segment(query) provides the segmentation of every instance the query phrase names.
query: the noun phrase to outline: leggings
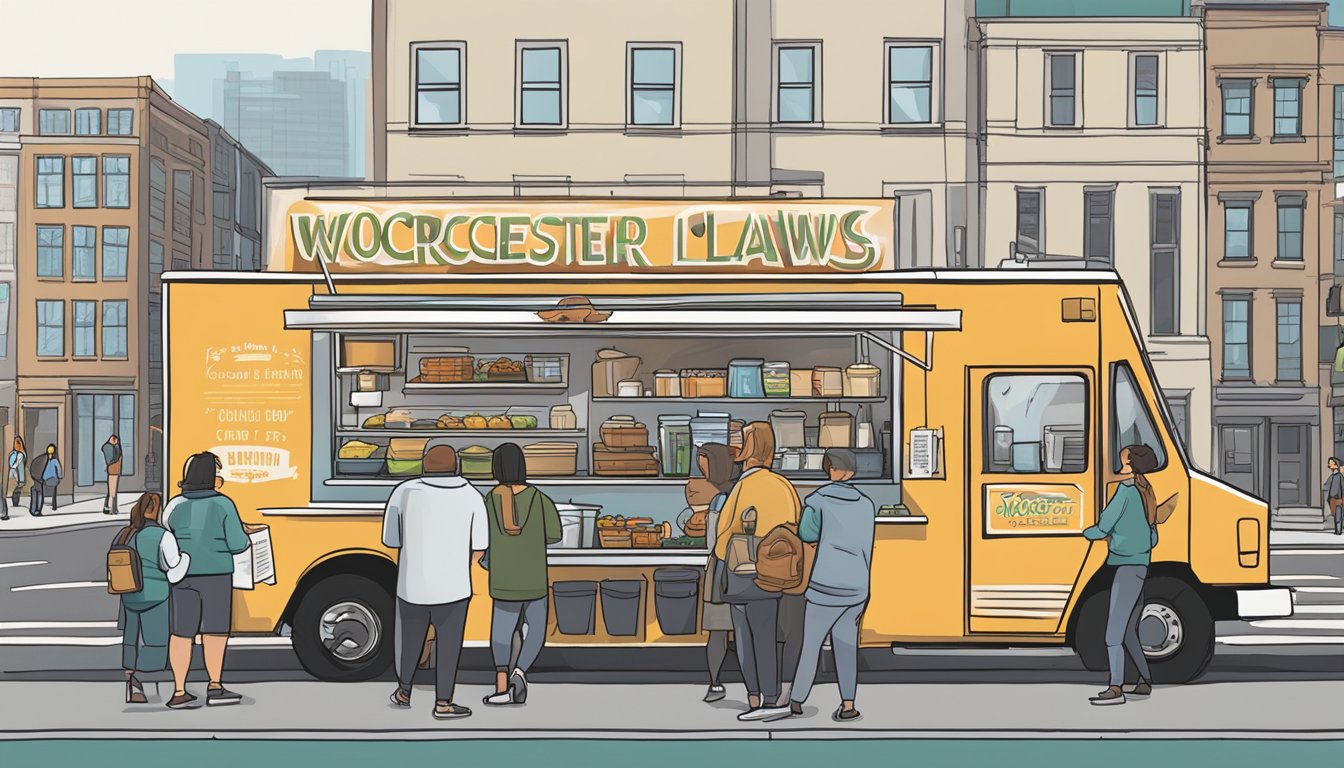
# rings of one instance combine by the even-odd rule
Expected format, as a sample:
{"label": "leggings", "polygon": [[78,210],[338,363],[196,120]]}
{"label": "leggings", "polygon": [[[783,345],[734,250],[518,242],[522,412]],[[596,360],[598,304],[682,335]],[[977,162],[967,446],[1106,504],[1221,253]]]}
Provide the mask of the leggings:
{"label": "leggings", "polygon": [[525,601],[509,601],[497,600],[493,602],[490,642],[493,660],[498,672],[508,672],[515,632],[521,631],[522,641],[518,654],[516,668],[526,673],[537,658],[544,644],[548,617],[548,598],[544,597],[535,600]]}
{"label": "leggings", "polygon": [[1105,636],[1110,673],[1109,684],[1118,687],[1124,684],[1125,658],[1127,654],[1135,665],[1141,680],[1151,682],[1150,670],[1138,636],[1138,626],[1143,603],[1143,589],[1148,566],[1136,565],[1117,566],[1110,593],[1108,620]]}
{"label": "leggings", "polygon": [[809,602],[806,606],[801,655],[790,697],[793,702],[802,703],[807,699],[815,680],[825,637],[830,633],[838,683],[842,701],[853,701],[856,695],[857,681],[857,654],[859,627],[865,604],[846,606],[819,605]]}
{"label": "leggings", "polygon": [[708,669],[711,685],[719,685],[722,668],[727,656],[728,648],[728,630],[710,630],[706,648]]}
{"label": "leggings", "polygon": [[778,626],[778,599],[761,599],[741,604],[731,604],[732,618],[736,640],[737,656],[748,694],[760,695],[763,706],[773,706],[780,694],[779,661],[777,640]]}

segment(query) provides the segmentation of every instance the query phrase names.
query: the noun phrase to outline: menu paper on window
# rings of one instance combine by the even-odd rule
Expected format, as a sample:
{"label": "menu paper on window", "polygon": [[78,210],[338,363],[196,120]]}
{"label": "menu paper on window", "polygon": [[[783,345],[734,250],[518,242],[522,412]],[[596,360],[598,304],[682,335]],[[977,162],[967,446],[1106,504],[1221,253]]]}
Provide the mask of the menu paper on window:
{"label": "menu paper on window", "polygon": [[908,477],[917,479],[933,477],[938,471],[938,463],[940,451],[941,430],[927,429],[912,429],[910,436],[910,464]]}
{"label": "menu paper on window", "polygon": [[233,589],[252,590],[258,582],[274,586],[276,579],[272,545],[269,526],[245,524],[244,528],[249,537],[250,545],[248,549],[234,556]]}

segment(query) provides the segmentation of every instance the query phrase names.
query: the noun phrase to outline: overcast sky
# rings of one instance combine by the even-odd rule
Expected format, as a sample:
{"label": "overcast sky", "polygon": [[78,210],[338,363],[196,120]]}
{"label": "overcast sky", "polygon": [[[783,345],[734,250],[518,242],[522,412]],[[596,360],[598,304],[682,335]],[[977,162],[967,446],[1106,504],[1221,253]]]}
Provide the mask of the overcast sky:
{"label": "overcast sky", "polygon": [[274,53],[289,57],[308,57],[317,49],[370,50],[371,0],[125,0],[0,0],[0,76],[68,77],[73,76],[151,76],[169,81],[173,76],[173,55],[180,53]]}

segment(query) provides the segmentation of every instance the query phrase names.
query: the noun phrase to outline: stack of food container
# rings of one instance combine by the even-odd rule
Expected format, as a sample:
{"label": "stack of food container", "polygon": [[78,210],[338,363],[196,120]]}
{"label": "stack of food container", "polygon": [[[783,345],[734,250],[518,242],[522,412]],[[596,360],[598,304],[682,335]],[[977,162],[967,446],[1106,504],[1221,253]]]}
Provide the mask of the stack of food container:
{"label": "stack of food container", "polygon": [[647,426],[630,416],[614,416],[601,425],[601,442],[593,444],[593,474],[598,476],[655,477],[659,474],[659,464],[655,457],[655,448],[649,444],[649,434]]}

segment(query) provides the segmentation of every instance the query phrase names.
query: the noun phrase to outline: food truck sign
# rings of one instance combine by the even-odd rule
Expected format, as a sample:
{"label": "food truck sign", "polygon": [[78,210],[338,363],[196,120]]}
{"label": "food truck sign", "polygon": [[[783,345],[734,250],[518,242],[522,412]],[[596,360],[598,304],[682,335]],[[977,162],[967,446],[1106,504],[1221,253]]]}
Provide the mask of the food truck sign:
{"label": "food truck sign", "polygon": [[894,268],[894,208],[890,200],[770,201],[583,201],[434,203],[365,201],[338,202],[302,200],[289,208],[282,269],[316,272],[319,259],[333,272],[515,272],[586,271],[616,273],[743,272],[853,273]]}
{"label": "food truck sign", "polygon": [[1078,535],[1084,528],[1083,508],[1084,492],[1078,486],[1069,484],[1007,484],[985,486],[985,535]]}

